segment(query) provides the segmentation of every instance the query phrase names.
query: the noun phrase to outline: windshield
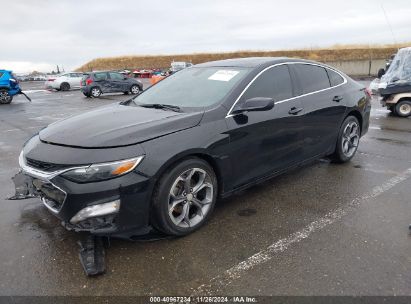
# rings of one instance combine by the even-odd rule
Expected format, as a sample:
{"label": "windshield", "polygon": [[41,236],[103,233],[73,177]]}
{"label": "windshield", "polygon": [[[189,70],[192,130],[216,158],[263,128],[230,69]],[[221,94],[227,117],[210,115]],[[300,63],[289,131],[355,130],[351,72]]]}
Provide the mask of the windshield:
{"label": "windshield", "polygon": [[180,68],[182,69],[186,67],[186,64],[184,63],[173,63],[170,65],[174,68]]}
{"label": "windshield", "polygon": [[138,96],[133,100],[135,104],[163,104],[172,105],[180,107],[206,107],[220,102],[239,81],[245,77],[249,70],[244,68],[218,67],[200,68],[195,67],[185,69],[164,79]]}

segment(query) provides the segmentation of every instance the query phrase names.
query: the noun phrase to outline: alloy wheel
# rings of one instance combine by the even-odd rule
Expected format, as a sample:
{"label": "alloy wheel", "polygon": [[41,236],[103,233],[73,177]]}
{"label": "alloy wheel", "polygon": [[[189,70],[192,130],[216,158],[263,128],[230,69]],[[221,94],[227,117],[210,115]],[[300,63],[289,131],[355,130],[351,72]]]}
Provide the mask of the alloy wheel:
{"label": "alloy wheel", "polygon": [[10,103],[10,102],[12,98],[8,93],[9,92],[2,90],[4,91],[0,91],[0,103],[2,104],[6,104]]}
{"label": "alloy wheel", "polygon": [[405,103],[401,105],[398,110],[399,113],[404,116],[410,115],[411,111],[411,105],[407,103]]}
{"label": "alloy wheel", "polygon": [[95,97],[99,97],[101,94],[101,90],[98,88],[92,88],[91,93],[92,96]]}
{"label": "alloy wheel", "polygon": [[352,121],[348,123],[344,129],[342,136],[342,151],[347,158],[350,158],[356,152],[359,142],[360,135],[359,132],[360,130],[358,125],[356,121]]}
{"label": "alloy wheel", "polygon": [[182,173],[174,182],[169,192],[168,205],[168,213],[171,220],[176,226],[183,228],[188,228],[196,226],[204,220],[210,209],[213,197],[214,188],[210,176],[205,170],[198,168],[192,168]]}
{"label": "alloy wheel", "polygon": [[68,91],[70,89],[70,85],[67,83],[62,83],[60,87],[61,90],[64,91]]}
{"label": "alloy wheel", "polygon": [[135,85],[134,84],[131,88],[132,95],[133,94],[138,94],[140,91],[139,87]]}

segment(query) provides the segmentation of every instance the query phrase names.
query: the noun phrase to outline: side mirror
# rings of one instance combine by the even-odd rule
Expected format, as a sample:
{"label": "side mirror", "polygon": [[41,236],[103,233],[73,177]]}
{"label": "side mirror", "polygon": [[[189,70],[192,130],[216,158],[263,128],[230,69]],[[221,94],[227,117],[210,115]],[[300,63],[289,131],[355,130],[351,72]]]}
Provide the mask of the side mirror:
{"label": "side mirror", "polygon": [[238,114],[243,112],[258,111],[266,111],[271,110],[274,106],[274,100],[273,98],[265,97],[255,97],[250,99],[249,99],[244,102],[240,105],[235,108],[234,109],[232,113],[234,114]]}

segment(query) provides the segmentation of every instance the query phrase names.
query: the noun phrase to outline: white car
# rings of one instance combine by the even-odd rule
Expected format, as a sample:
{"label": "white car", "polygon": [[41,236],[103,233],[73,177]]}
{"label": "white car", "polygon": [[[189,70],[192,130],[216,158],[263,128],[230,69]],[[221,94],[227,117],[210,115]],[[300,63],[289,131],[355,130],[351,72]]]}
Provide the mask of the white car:
{"label": "white car", "polygon": [[69,72],[71,73],[65,73],[61,75],[59,75],[49,76],[45,83],[45,88],[48,89],[52,89],[64,91],[67,91],[71,89],[76,88],[76,89],[80,88],[80,83],[82,79],[83,75],[83,73],[73,72]]}

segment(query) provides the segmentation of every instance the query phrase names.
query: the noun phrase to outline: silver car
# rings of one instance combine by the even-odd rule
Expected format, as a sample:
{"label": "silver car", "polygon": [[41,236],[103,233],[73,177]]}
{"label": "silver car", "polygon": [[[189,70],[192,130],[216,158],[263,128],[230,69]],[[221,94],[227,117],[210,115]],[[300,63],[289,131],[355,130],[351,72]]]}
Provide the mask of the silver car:
{"label": "silver car", "polygon": [[78,89],[80,88],[80,84],[83,74],[84,73],[74,72],[68,72],[70,73],[66,73],[59,75],[57,75],[49,76],[45,83],[45,88],[48,89],[52,89],[64,91],[67,91],[71,89]]}

